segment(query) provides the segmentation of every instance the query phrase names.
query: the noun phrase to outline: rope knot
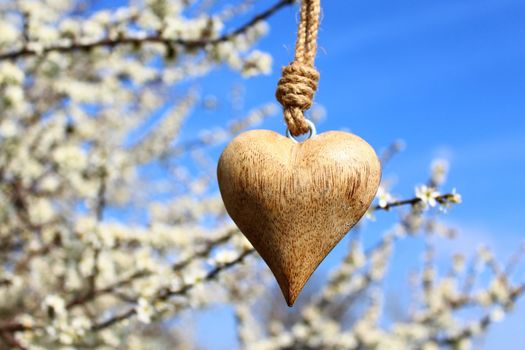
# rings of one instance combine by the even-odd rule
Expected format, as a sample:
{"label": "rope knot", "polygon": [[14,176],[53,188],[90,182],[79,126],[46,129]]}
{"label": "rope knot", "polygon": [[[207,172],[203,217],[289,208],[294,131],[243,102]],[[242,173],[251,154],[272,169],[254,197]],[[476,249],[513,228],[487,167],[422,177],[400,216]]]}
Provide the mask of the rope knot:
{"label": "rope knot", "polygon": [[317,89],[319,77],[319,72],[313,67],[295,61],[282,69],[282,76],[279,81],[276,93],[276,99],[280,102],[284,109],[284,118],[292,135],[297,136],[305,133],[309,130],[309,126],[304,118],[304,111],[308,110],[312,105],[314,95]]}

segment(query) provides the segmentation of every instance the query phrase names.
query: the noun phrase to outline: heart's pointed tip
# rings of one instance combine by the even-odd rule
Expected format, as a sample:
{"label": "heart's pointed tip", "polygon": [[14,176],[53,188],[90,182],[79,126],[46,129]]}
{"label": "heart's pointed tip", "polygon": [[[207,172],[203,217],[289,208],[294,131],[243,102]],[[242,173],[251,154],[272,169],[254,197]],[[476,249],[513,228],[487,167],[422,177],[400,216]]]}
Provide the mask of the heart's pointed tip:
{"label": "heart's pointed tip", "polygon": [[295,302],[298,297],[298,293],[287,287],[288,288],[282,289],[283,296],[288,306],[288,307],[292,308]]}
{"label": "heart's pointed tip", "polygon": [[296,300],[296,297],[294,297],[286,296],[285,299],[288,306],[288,307],[292,308]]}
{"label": "heart's pointed tip", "polygon": [[[286,271],[285,273],[276,273],[275,275],[283,296],[286,302],[289,307],[293,307],[293,306],[300,294],[305,284],[308,279],[307,276],[290,276]],[[278,271],[283,271],[282,269]]]}

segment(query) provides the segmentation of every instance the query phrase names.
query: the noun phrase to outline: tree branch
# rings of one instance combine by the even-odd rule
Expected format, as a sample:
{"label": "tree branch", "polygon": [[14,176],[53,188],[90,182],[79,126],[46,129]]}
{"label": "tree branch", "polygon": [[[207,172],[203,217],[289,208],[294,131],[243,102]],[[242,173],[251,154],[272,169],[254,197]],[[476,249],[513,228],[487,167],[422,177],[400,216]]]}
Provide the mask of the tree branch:
{"label": "tree branch", "polygon": [[[256,251],[253,249],[248,249],[243,252],[235,259],[228,263],[216,267],[207,273],[201,281],[187,284],[176,290],[168,289],[160,292],[157,297],[157,300],[164,301],[175,295],[184,295],[199,283],[211,280],[224,271],[236,265],[244,260],[249,255]],[[92,330],[97,331],[107,328],[117,323],[134,316],[137,312],[135,307],[133,307],[104,321],[103,321],[92,326]]]}
{"label": "tree branch", "polygon": [[[74,299],[67,304],[67,308],[69,309],[75,306],[84,304],[102,295],[113,293],[119,288],[127,285],[140,278],[151,276],[151,271],[145,270],[139,270],[134,272],[129,276],[98,290],[91,291],[90,293],[80,296]],[[236,229],[232,229],[222,236],[221,236],[216,239],[206,242],[204,248],[196,252],[192,255],[172,265],[172,272],[179,272],[197,258],[201,258],[206,256],[211,252],[214,247],[227,241],[238,231]]]}
{"label": "tree branch", "polygon": [[[423,202],[421,198],[415,197],[414,198],[396,201],[390,202],[383,206],[376,205],[373,209],[373,211],[383,210],[387,211],[395,207],[403,206],[405,205],[409,205],[413,206],[419,203]],[[443,204],[453,201],[456,195],[452,193],[448,193],[438,196],[435,198],[438,203]]]}
{"label": "tree branch", "polygon": [[210,44],[216,44],[227,41],[245,32],[254,25],[260,21],[267,19],[281,9],[289,5],[293,4],[296,0],[280,0],[274,5],[255,16],[249,21],[232,31],[216,38],[197,40],[171,39],[165,38],[158,34],[142,37],[123,36],[115,38],[105,38],[95,41],[87,43],[73,43],[66,45],[53,45],[43,48],[41,51],[25,46],[18,50],[4,53],[0,53],[0,60],[15,60],[21,57],[33,56],[53,52],[65,53],[75,51],[87,51],[99,47],[114,47],[127,44],[138,45],[146,43],[159,43],[167,45],[179,45],[191,48],[201,48]]}
{"label": "tree branch", "polygon": [[[434,342],[442,346],[453,346],[463,339],[467,339],[471,338],[476,335],[473,329],[467,327],[458,334],[453,336],[448,336],[441,338],[435,337],[437,338],[432,339]],[[525,283],[512,289],[509,297],[511,302],[514,303],[520,297],[525,293]],[[491,324],[495,322],[489,313],[488,315],[482,317],[478,322],[479,328],[485,331]]]}

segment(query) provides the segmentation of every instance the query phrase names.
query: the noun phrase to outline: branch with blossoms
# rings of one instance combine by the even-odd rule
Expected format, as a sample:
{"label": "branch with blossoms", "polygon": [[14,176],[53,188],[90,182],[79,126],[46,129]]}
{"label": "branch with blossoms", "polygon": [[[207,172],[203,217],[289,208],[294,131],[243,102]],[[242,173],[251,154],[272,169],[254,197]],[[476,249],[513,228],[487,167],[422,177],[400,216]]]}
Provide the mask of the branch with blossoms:
{"label": "branch with blossoms", "polygon": [[[454,346],[466,340],[467,341],[485,331],[494,323],[502,321],[505,315],[504,311],[500,309],[496,309],[489,314],[484,316],[475,323],[464,328],[458,333],[454,335],[446,337],[437,337],[432,340],[437,344],[447,346]],[[507,298],[505,308],[509,309],[516,302],[518,298],[525,294],[525,283],[516,287],[512,287],[509,291],[508,300]]]}
{"label": "branch with blossoms", "polygon": [[[209,281],[215,278],[218,274],[242,262],[250,254],[254,253],[254,249],[250,249],[244,251],[237,257],[231,261],[218,266],[213,269],[200,279],[194,283],[189,283],[177,289],[164,289],[159,292],[156,298],[156,301],[164,301],[173,296],[185,295],[200,282]],[[129,309],[126,311],[99,323],[94,324],[92,327],[93,330],[98,331],[111,326],[116,323],[123,321],[142,311],[139,307],[139,310],[135,307]],[[136,305],[140,306],[140,300],[138,300]]]}
{"label": "branch with blossoms", "polygon": [[[116,34],[112,37],[108,37],[92,41],[79,38],[75,38],[71,40],[64,39],[65,43],[57,44],[46,46],[41,46],[31,42],[26,43],[23,47],[15,51],[0,53],[0,61],[5,60],[15,60],[23,57],[44,55],[51,52],[64,53],[75,51],[88,51],[100,47],[104,47],[111,48],[122,45],[130,45],[138,47],[144,44],[162,44],[168,47],[180,46],[190,50],[198,48],[202,48],[208,45],[214,45],[232,40],[236,37],[245,33],[258,23],[267,19],[284,7],[292,5],[296,0],[280,0],[269,8],[254,16],[247,22],[236,29],[217,37],[213,37],[195,40],[189,39],[166,37],[159,32],[151,35],[146,32],[133,34],[135,36],[128,36],[123,33]],[[128,20],[132,20],[137,16],[128,16]]]}
{"label": "branch with blossoms", "polygon": [[[134,272],[129,276],[113,283],[110,285],[103,288],[92,291],[82,296],[80,296],[70,301],[67,305],[67,309],[87,303],[98,297],[115,292],[120,288],[124,287],[132,283],[134,280],[150,276],[154,273],[147,270],[139,270]],[[190,256],[173,264],[171,268],[173,272],[177,272],[181,271],[190,264],[197,259],[208,257],[212,250],[231,239],[233,235],[238,233],[238,230],[233,229],[215,239],[206,242],[203,247]]]}
{"label": "branch with blossoms", "polygon": [[454,192],[443,194],[434,191],[430,194],[424,193],[419,195],[413,198],[388,202],[377,204],[374,208],[374,210],[389,210],[396,207],[408,205],[415,206],[413,205],[422,204],[429,205],[433,207],[437,204],[444,206],[451,204],[457,204],[461,203],[461,197],[458,193]]}

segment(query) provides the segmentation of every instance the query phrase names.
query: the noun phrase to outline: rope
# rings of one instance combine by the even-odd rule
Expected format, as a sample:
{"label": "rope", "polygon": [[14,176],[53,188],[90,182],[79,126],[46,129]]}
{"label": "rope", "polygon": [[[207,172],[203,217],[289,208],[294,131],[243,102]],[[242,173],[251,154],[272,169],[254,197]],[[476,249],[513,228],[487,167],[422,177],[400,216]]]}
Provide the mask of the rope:
{"label": "rope", "polygon": [[314,95],[317,89],[319,77],[319,72],[315,69],[314,64],[317,48],[317,38],[319,25],[320,9],[320,0],[301,0],[300,20],[298,29],[294,60],[287,66],[283,67],[282,72],[282,76],[279,81],[276,93],[276,97],[283,107],[285,121],[292,135],[297,136],[308,132],[309,127],[304,116],[304,111],[308,110],[312,105]]}

